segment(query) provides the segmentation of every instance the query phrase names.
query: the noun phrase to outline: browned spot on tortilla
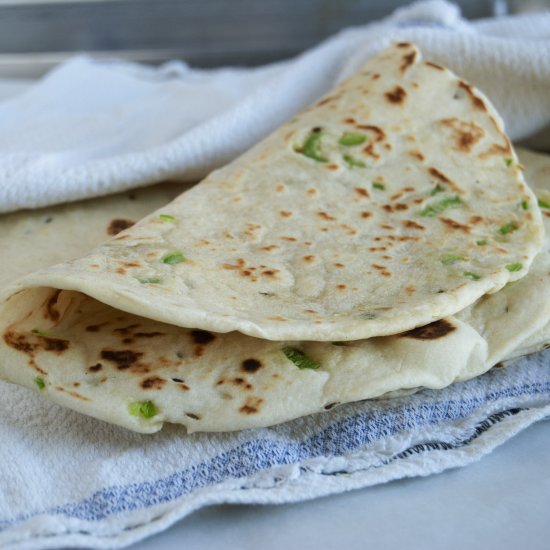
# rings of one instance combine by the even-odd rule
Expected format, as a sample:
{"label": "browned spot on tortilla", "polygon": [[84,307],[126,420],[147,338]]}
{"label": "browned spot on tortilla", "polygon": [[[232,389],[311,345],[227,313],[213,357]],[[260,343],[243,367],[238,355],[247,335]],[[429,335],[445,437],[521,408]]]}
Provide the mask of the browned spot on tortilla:
{"label": "browned spot on tortilla", "polygon": [[318,213],[317,211],[317,215],[323,219],[329,221],[333,221],[337,219],[328,213],[323,211],[319,211]]}
{"label": "browned spot on tortilla", "polygon": [[126,270],[122,268],[119,268],[115,271],[119,274],[124,275],[126,274]]}
{"label": "browned spot on tortilla", "polygon": [[102,323],[94,325],[89,325],[85,327],[85,330],[88,332],[97,332],[104,326],[108,324],[109,323],[105,322],[103,323]]}
{"label": "browned spot on tortilla", "polygon": [[440,171],[434,167],[429,167],[428,171],[431,176],[435,178],[449,186],[453,191],[459,194],[464,194],[464,191],[460,187],[444,174]]}
{"label": "browned spot on tortilla", "polygon": [[46,303],[44,314],[44,319],[50,319],[55,322],[59,321],[60,313],[55,307],[57,303],[61,290],[56,290],[49,298]]}
{"label": "browned spot on tortilla", "polygon": [[303,257],[304,261],[309,262],[311,262],[315,260],[315,256],[313,255],[308,255]]}
{"label": "browned spot on tortilla", "polygon": [[425,227],[419,223],[415,221],[411,220],[406,220],[401,223],[407,228],[412,229],[425,230]]}
{"label": "browned spot on tortilla", "polygon": [[350,117],[346,118],[345,118],[343,122],[347,124],[355,124],[356,122],[356,120],[354,118]]}
{"label": "browned spot on tortilla", "polygon": [[474,215],[469,217],[469,222],[473,224],[478,224],[484,221],[484,219],[482,216]]}
{"label": "browned spot on tortilla", "polygon": [[371,141],[371,143],[369,143],[363,148],[363,152],[368,156],[370,156],[375,159],[379,159],[380,155],[374,151],[374,145]]}
{"label": "browned spot on tortilla", "polygon": [[216,336],[210,332],[203,330],[196,329],[191,331],[190,335],[194,343],[203,345],[207,345],[215,340]]}
{"label": "browned spot on tortilla", "polygon": [[344,229],[349,235],[353,235],[357,234],[357,230],[353,227],[350,226],[346,224],[340,224],[340,228]]}
{"label": "browned spot on tortilla", "polygon": [[404,203],[398,203],[394,205],[383,205],[382,208],[388,212],[402,211],[408,209],[408,205]]}
{"label": "browned spot on tortilla", "polygon": [[236,377],[228,381],[234,385],[241,387],[247,390],[252,390],[253,388],[254,387],[243,378],[241,377]]}
{"label": "browned spot on tortilla", "polygon": [[360,196],[363,197],[370,198],[370,195],[367,189],[361,187],[357,187],[353,190]]}
{"label": "browned spot on tortilla", "polygon": [[307,194],[310,196],[314,196],[318,194],[318,190],[315,188],[308,188],[307,190]]}
{"label": "browned spot on tortilla", "polygon": [[396,240],[401,242],[410,241],[419,241],[420,239],[419,237],[407,236],[404,235],[395,237],[391,235],[387,237],[391,240]]}
{"label": "browned spot on tortilla", "polygon": [[411,295],[415,292],[415,287],[413,285],[409,285],[405,287],[405,289],[406,293],[410,296]]}
{"label": "browned spot on tortilla", "polygon": [[132,333],[133,329],[134,329],[140,326],[140,323],[136,323],[123,327],[118,328],[113,330],[113,332],[122,335],[126,336]]}
{"label": "browned spot on tortilla", "polygon": [[337,289],[342,290],[346,289],[347,287],[347,285],[343,284],[337,284],[336,287]]}
{"label": "browned spot on tortilla", "polygon": [[326,405],[324,407],[325,410],[329,410],[338,405],[339,405],[339,402],[334,402]]}
{"label": "browned spot on tortilla", "polygon": [[186,412],[185,415],[190,418],[196,420],[200,420],[200,416],[194,413]]}
{"label": "browned spot on tortilla", "polygon": [[262,398],[256,397],[248,397],[244,405],[240,407],[239,412],[243,413],[248,415],[258,413],[261,405],[264,401]]}
{"label": "browned spot on tortilla", "polygon": [[261,272],[261,275],[266,277],[275,279],[280,270],[276,269],[266,269]]}
{"label": "browned spot on tortilla", "polygon": [[414,63],[416,56],[416,51],[412,51],[411,53],[407,54],[402,57],[402,63],[400,67],[400,72],[403,73],[408,69],[408,67]]}
{"label": "browned spot on tortilla", "polygon": [[390,230],[394,230],[397,229],[393,226],[389,224],[380,224],[380,227],[383,229]]}
{"label": "browned spot on tortilla", "polygon": [[398,336],[425,340],[442,338],[457,329],[455,326],[445,319],[439,320],[424,326],[418,327],[409,331],[402,333]]}
{"label": "browned spot on tortilla", "polygon": [[101,363],[97,363],[94,365],[89,367],[88,370],[88,371],[92,372],[96,372],[100,371],[103,367]]}
{"label": "browned spot on tortilla", "polygon": [[241,364],[241,368],[244,372],[253,373],[257,372],[257,371],[263,367],[262,363],[258,359],[250,358],[249,359],[245,359]]}
{"label": "browned spot on tortilla", "polygon": [[285,185],[281,183],[280,183],[276,185],[275,189],[277,192],[281,192],[285,190]]}
{"label": "browned spot on tortilla", "polygon": [[165,379],[158,377],[154,376],[146,378],[141,381],[140,386],[144,389],[151,389],[160,390],[166,383]]}
{"label": "browned spot on tortilla", "polygon": [[4,334],[4,340],[8,346],[27,354],[33,357],[36,352],[43,351],[52,352],[58,354],[58,355],[65,351],[69,348],[70,344],[68,340],[53,338],[41,335],[32,334],[32,335],[17,333],[8,329]]}
{"label": "browned spot on tortilla", "polygon": [[463,152],[470,152],[473,147],[482,139],[485,134],[484,129],[473,122],[469,122],[457,119],[458,118],[447,118],[441,120],[441,124],[452,129],[453,135],[455,150]]}
{"label": "browned spot on tortilla", "polygon": [[151,338],[159,336],[163,336],[166,334],[161,332],[157,332],[153,331],[155,332],[147,332],[149,333],[144,332],[140,332],[134,333],[133,337],[144,338]]}
{"label": "browned spot on tortilla", "polygon": [[135,352],[131,350],[113,350],[103,349],[100,355],[102,359],[106,360],[115,364],[118,370],[122,370],[126,369],[137,363],[144,354],[140,352]]}
{"label": "browned spot on tortilla", "polygon": [[340,263],[334,263],[334,266],[338,268],[344,268],[345,266],[344,264]]}
{"label": "browned spot on tortilla", "polygon": [[383,141],[385,138],[385,134],[383,130],[379,127],[374,125],[363,125],[359,124],[355,127],[362,130],[373,131],[376,135],[374,139],[377,142]]}
{"label": "browned spot on tortilla", "polygon": [[425,159],[424,155],[418,150],[413,150],[408,152],[409,156],[410,156],[417,159],[417,160],[422,161]]}
{"label": "browned spot on tortilla", "polygon": [[317,106],[321,106],[329,103],[338,99],[339,96],[335,95],[336,96],[329,96],[327,97],[322,99],[316,103]]}
{"label": "browned spot on tortilla", "polygon": [[543,212],[543,213],[546,217],[550,217],[550,212],[546,211]]}
{"label": "browned spot on tortilla", "polygon": [[279,215],[286,218],[292,216],[292,212],[283,210],[279,212]]}
{"label": "browned spot on tortilla", "polygon": [[428,61],[423,62],[428,66],[441,71],[445,71],[445,68],[442,66],[435,63]]}
{"label": "browned spot on tortilla", "polygon": [[247,267],[244,259],[239,257],[236,261],[236,264],[222,264],[222,268],[229,270],[236,270],[240,275],[244,277],[248,277],[251,281],[256,282],[257,278],[253,273],[258,268],[251,266]]}
{"label": "browned spot on tortilla", "polygon": [[339,169],[339,165],[334,163],[329,163],[331,164],[325,164],[326,169],[333,171],[337,170]]}
{"label": "browned spot on tortilla", "polygon": [[492,367],[495,368],[504,368],[504,364],[501,362],[500,362],[496,364]]}
{"label": "browned spot on tortilla", "polygon": [[260,248],[260,250],[265,250],[265,251],[269,252],[275,249],[279,248],[279,246],[274,244],[270,245],[267,245]]}
{"label": "browned spot on tortilla", "polygon": [[73,397],[86,401],[90,401],[90,399],[74,391],[65,389],[61,386],[55,386],[54,389],[58,391],[67,393]]}
{"label": "browned spot on tortilla", "polygon": [[[69,348],[70,342],[67,340],[46,337],[44,336],[40,336],[38,337],[41,342],[41,346],[44,351],[50,351],[59,354],[65,351]],[[40,348],[40,344],[38,347]]]}
{"label": "browned spot on tortilla", "polygon": [[121,262],[121,264],[125,267],[141,267],[141,264],[138,262],[134,261],[132,262]]}
{"label": "browned spot on tortilla", "polygon": [[487,150],[482,153],[478,155],[480,159],[484,159],[488,157],[496,155],[499,156],[507,155],[511,154],[512,150],[511,151],[511,146],[507,141],[506,145],[494,144]]}
{"label": "browned spot on tortilla", "polygon": [[474,107],[479,110],[487,111],[487,108],[483,100],[476,95],[475,94],[472,86],[465,82],[461,80],[459,83],[459,87],[466,91]]}
{"label": "browned spot on tortilla", "polygon": [[386,98],[390,103],[397,104],[403,103],[407,95],[405,90],[400,86],[395,86],[395,88],[389,91],[384,94]]}
{"label": "browned spot on tortilla", "polygon": [[261,228],[262,226],[259,224],[252,223],[248,223],[245,228],[244,233],[249,237],[253,239],[257,239],[257,236],[255,232]]}
{"label": "browned spot on tortilla", "polygon": [[363,211],[362,213],[361,211],[361,217],[366,218],[368,218],[372,216],[372,212],[367,211]]}
{"label": "browned spot on tortilla", "polygon": [[466,233],[470,233],[471,229],[468,225],[465,225],[460,223],[455,220],[448,218],[440,217],[439,220],[444,224],[452,229],[462,231]]}
{"label": "browned spot on tortilla", "polygon": [[122,231],[134,225],[135,222],[133,220],[123,219],[118,219],[116,218],[112,220],[107,228],[107,234],[112,236],[116,235]]}
{"label": "browned spot on tortilla", "polygon": [[272,320],[284,322],[288,321],[287,320],[286,318],[278,315],[273,316],[267,317],[267,319]]}
{"label": "browned spot on tortilla", "polygon": [[288,236],[283,236],[279,239],[288,242],[295,242],[298,240],[294,237]]}

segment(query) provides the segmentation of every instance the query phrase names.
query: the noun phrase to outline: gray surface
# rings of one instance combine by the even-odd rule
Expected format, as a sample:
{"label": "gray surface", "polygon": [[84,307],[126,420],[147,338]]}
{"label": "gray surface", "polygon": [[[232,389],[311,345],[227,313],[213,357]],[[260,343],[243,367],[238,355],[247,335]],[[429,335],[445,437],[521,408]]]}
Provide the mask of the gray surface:
{"label": "gray surface", "polygon": [[[179,0],[39,1],[23,0],[5,3],[0,0],[0,74],[7,76],[37,76],[75,51],[98,52],[139,61],[156,63],[169,59],[184,59],[194,66],[219,66],[229,64],[255,65],[289,57],[311,47],[344,27],[362,24],[387,16],[398,7],[411,3],[403,0]],[[458,0],[467,18],[487,17],[493,13],[493,0]]]}
{"label": "gray surface", "polygon": [[130,550],[214,550],[218,549],[269,550],[325,550],[337,548],[345,549],[422,550],[438,549],[453,550],[518,550],[548,550],[550,546],[550,421],[543,421],[530,427],[478,462],[467,467],[448,471],[425,478],[408,479],[298,504],[275,506],[217,506],[199,511],[181,521],[165,532],[132,546]]}

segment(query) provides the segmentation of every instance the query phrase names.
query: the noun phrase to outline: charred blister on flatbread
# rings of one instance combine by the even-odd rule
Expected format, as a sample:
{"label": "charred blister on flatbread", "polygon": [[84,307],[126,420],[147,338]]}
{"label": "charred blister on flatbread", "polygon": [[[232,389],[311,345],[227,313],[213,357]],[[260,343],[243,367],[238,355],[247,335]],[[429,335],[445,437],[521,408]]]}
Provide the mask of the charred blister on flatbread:
{"label": "charred blister on flatbread", "polygon": [[143,356],[143,352],[136,352],[132,350],[115,350],[103,349],[100,354],[101,358],[116,365],[116,368],[120,370],[124,370],[136,365]]}
{"label": "charred blister on flatbread", "polygon": [[239,408],[239,412],[248,415],[259,413],[261,404],[264,402],[264,399],[257,397],[251,397],[246,400],[244,405]]}
{"label": "charred blister on flatbread", "polygon": [[396,86],[391,90],[387,91],[384,95],[389,102],[393,104],[400,104],[404,103],[407,95],[406,91],[400,86]]}
{"label": "charred blister on flatbread", "polygon": [[144,389],[149,389],[160,390],[166,384],[166,380],[157,376],[152,376],[146,378],[141,381],[140,386]]}
{"label": "charred blister on flatbread", "polygon": [[107,234],[112,236],[116,235],[122,231],[134,225],[135,221],[127,219],[115,218],[109,224],[107,228]]}
{"label": "charred blister on flatbread", "polygon": [[397,336],[425,340],[431,340],[444,337],[457,329],[452,323],[445,319],[439,320],[424,326],[418,327],[409,331],[400,334]]}
{"label": "charred blister on flatbread", "polygon": [[261,369],[263,365],[261,361],[257,359],[253,358],[249,358],[244,360],[243,360],[241,364],[241,370],[248,373],[254,373]]}
{"label": "charred blister on flatbread", "polygon": [[191,331],[190,335],[192,339],[195,344],[206,345],[210,344],[211,342],[215,340],[216,336],[209,331],[196,329]]}

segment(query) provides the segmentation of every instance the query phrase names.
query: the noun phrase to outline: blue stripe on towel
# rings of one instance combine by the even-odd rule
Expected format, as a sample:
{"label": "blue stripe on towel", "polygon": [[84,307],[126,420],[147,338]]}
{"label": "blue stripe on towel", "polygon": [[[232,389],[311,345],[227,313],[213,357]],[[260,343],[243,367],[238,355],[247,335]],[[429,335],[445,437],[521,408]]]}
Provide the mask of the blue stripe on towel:
{"label": "blue stripe on towel", "polygon": [[[502,389],[485,395],[464,400],[446,400],[363,412],[333,423],[310,438],[301,442],[279,441],[264,438],[251,440],[202,463],[193,466],[156,481],[108,487],[81,501],[23,515],[12,519],[0,520],[0,529],[6,528],[35,516],[57,514],[89,521],[99,521],[111,515],[153,506],[175,500],[200,488],[221,483],[228,479],[245,478],[258,472],[278,466],[294,464],[309,459],[322,456],[335,457],[357,450],[377,440],[416,428],[466,418],[480,405],[512,397],[550,393],[550,382],[525,384]],[[403,459],[423,450],[411,448],[381,462],[380,466],[398,459]],[[496,413],[487,419],[491,425],[508,415]],[[428,445],[425,450],[435,450]],[[474,432],[474,438],[480,436]]]}

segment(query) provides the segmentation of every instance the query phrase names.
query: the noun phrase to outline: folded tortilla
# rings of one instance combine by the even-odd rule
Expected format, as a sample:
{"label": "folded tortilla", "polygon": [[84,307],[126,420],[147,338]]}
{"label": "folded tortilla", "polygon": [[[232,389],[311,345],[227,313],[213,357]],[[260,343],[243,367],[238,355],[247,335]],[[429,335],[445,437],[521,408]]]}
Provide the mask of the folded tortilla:
{"label": "folded tortilla", "polygon": [[[535,259],[543,233],[539,200],[544,212],[545,195],[537,199],[524,183],[519,165],[497,115],[482,94],[441,67],[422,62],[416,48],[402,44],[385,53],[320,102],[233,163],[86,256],[42,269],[6,287],[0,317],[0,378],[33,388],[60,404],[136,431],[155,432],[167,421],[184,424],[189,431],[223,431],[270,425],[353,401],[421,387],[437,388],[481,374],[542,331],[540,346],[550,317],[548,243]],[[64,239],[73,244],[66,253],[78,257],[76,233],[80,226],[91,239],[96,227],[104,228],[111,213],[110,232],[124,227],[141,214],[115,213],[119,206],[139,203],[120,196],[103,200],[110,205],[99,217],[103,201],[90,202],[93,215],[70,214],[51,216],[52,210],[3,220],[15,255],[23,255],[23,264],[41,269],[45,245],[32,250],[32,241],[51,242],[61,252]],[[56,222],[60,231],[52,242],[35,235]],[[158,205],[157,190],[150,191],[151,209]]]}

